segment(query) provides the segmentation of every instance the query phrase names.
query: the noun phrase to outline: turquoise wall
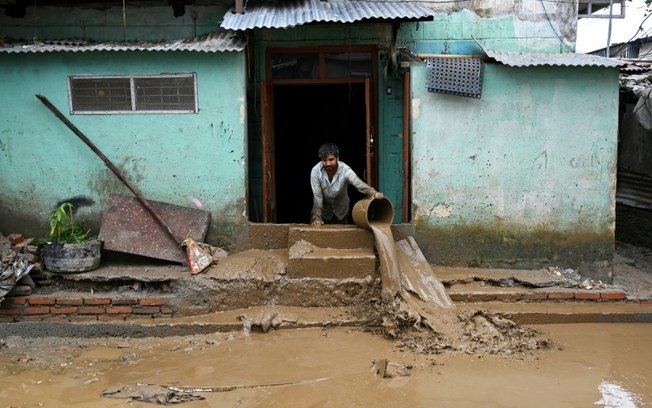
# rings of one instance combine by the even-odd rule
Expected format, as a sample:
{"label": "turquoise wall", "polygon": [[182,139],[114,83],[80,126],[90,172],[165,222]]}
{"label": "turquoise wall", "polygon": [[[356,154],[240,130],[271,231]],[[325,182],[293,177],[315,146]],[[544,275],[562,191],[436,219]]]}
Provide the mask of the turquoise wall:
{"label": "turquoise wall", "polygon": [[[572,52],[575,47],[575,33],[576,19],[571,18],[558,22],[554,19],[561,19],[560,15],[550,15],[551,21],[544,15],[533,13],[526,18],[520,18],[513,14],[482,17],[470,10],[463,10],[453,13],[437,13],[433,21],[416,23],[404,26],[397,41],[406,45],[415,53],[446,54],[484,54],[479,43],[491,50],[499,50],[505,52],[534,52],[549,53]],[[572,24],[572,28],[565,27]]]}
{"label": "turquoise wall", "polygon": [[[246,222],[246,130],[245,69],[243,53],[139,52],[85,52],[87,53],[0,54],[0,73],[4,79],[0,94],[0,104],[5,107],[0,115],[0,230],[4,233],[19,232],[31,235],[43,234],[48,213],[58,201],[75,196],[86,196],[96,202],[83,212],[93,226],[98,226],[102,202],[110,191],[132,195],[94,153],[47,109],[34,95],[43,94],[104,152],[142,192],[146,198],[192,207],[192,198],[197,198],[213,216],[208,240],[232,242]],[[199,104],[198,114],[117,114],[71,115],[68,108],[67,77],[71,75],[155,75],[163,73],[196,73]]]}
{"label": "turquoise wall", "polygon": [[543,67],[513,68],[498,64],[484,63],[482,98],[478,99],[427,92],[426,67],[422,64],[412,66],[412,179],[414,224],[421,234],[431,260],[451,264],[481,264],[495,262],[518,264],[525,261],[544,263],[565,261],[569,265],[578,266],[587,259],[608,264],[613,254],[613,239],[617,148],[618,70],[593,67]]}

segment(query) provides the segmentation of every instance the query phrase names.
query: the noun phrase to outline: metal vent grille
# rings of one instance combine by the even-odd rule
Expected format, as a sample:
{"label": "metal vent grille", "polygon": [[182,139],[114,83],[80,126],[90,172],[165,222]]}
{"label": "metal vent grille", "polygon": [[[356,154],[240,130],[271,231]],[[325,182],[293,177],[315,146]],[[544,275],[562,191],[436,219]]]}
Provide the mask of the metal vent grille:
{"label": "metal vent grille", "polygon": [[70,85],[72,108],[73,112],[78,111],[94,112],[109,111],[127,111],[131,110],[130,82],[129,78],[71,78]]}
{"label": "metal vent grille", "polygon": [[69,80],[71,112],[79,114],[90,113],[155,113],[159,112],[170,113],[197,113],[196,75],[192,74],[168,74],[157,76],[94,77],[70,77]]}
{"label": "metal vent grille", "polygon": [[427,58],[427,67],[428,71],[427,82],[428,91],[477,98],[481,98],[482,86],[482,62],[479,58],[467,57],[458,57],[454,58],[446,57],[438,57],[436,58]]}
{"label": "metal vent grille", "polygon": [[164,78],[135,78],[136,100],[136,110],[157,111],[192,111],[195,107],[195,94],[194,81],[192,77],[176,77]]}

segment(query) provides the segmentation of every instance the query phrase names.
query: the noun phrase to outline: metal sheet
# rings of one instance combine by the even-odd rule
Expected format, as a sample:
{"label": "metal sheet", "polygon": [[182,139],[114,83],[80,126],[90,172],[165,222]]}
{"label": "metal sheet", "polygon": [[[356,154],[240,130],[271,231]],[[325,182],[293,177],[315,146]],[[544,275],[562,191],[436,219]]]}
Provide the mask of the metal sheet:
{"label": "metal sheet", "polygon": [[489,57],[507,66],[516,67],[555,66],[578,67],[598,67],[616,68],[628,65],[624,61],[592,55],[576,53],[521,53],[497,52],[484,48],[484,50]]}
{"label": "metal sheet", "polygon": [[420,4],[403,1],[367,1],[333,0],[326,1],[316,0],[290,0],[279,2],[248,2],[242,14],[235,13],[233,9],[227,11],[221,24],[221,28],[233,30],[245,30],[257,28],[285,28],[298,26],[310,23],[326,23],[330,22],[343,23],[350,23],[367,20],[388,20],[428,21],[433,19],[434,11]]}
{"label": "metal sheet", "polygon": [[211,52],[243,51],[247,43],[234,31],[219,31],[192,38],[164,41],[111,42],[104,42],[100,43],[81,40],[45,40],[34,42],[8,42],[0,43],[0,53],[34,53],[112,51],[155,51],[159,52],[178,51]]}
{"label": "metal sheet", "polygon": [[[103,208],[101,225],[99,234],[104,244],[104,249],[182,263],[186,262],[185,252],[154,219],[148,211],[134,198],[114,194],[110,194]],[[153,208],[178,236],[185,238],[191,238],[198,242],[203,242],[207,233],[211,215],[208,211],[148,200]]]}

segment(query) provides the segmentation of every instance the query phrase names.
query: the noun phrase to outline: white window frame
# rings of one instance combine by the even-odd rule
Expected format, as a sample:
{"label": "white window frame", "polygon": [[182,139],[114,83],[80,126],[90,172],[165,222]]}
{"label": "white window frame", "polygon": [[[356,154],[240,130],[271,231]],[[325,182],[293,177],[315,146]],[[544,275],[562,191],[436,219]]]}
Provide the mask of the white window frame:
{"label": "white window frame", "polygon": [[[194,114],[198,113],[199,107],[198,97],[197,78],[196,73],[179,73],[167,74],[149,75],[73,75],[68,76],[68,95],[70,114],[83,115],[104,114],[108,115],[115,114]],[[136,100],[136,87],[135,83],[137,79],[161,79],[164,78],[192,78],[193,82],[194,102],[194,108],[189,110],[182,109],[178,110],[151,110],[137,109]],[[73,110],[73,103],[72,80],[91,79],[95,80],[110,79],[129,79],[130,85],[131,110],[111,110],[105,111],[95,110],[91,111],[83,110]]]}
{"label": "white window frame", "polygon": [[[579,0],[578,4],[578,8],[587,7],[587,13],[578,13],[578,18],[603,19],[608,19],[609,17],[608,9],[610,5],[610,0]],[[624,19],[625,17],[626,0],[613,0],[613,5],[620,5],[620,12],[614,12],[611,18],[616,19]],[[595,12],[606,8],[607,9],[607,13],[597,13]]]}

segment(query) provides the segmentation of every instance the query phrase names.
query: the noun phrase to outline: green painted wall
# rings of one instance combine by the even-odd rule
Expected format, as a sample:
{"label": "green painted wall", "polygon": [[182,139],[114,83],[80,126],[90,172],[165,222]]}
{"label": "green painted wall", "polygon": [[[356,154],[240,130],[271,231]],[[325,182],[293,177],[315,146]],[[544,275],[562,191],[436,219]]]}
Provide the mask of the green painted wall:
{"label": "green painted wall", "polygon": [[[0,73],[4,79],[0,94],[0,104],[5,107],[0,115],[0,228],[3,233],[18,232],[37,235],[45,232],[45,221],[50,210],[58,201],[75,196],[84,196],[96,201],[93,206],[84,210],[84,214],[95,228],[99,223],[101,204],[110,191],[132,195],[93,152],[36,99],[35,94],[43,94],[56,106],[112,160],[142,192],[146,198],[192,207],[191,197],[198,198],[213,215],[208,241],[227,245],[236,239],[246,220],[246,114],[244,53],[142,52],[90,52],[85,53],[0,54]],[[199,114],[149,114],[69,115],[67,80],[68,75],[156,75],[165,72],[193,72],[197,74]]]}
{"label": "green painted wall", "polygon": [[608,273],[613,253],[615,178],[617,148],[618,70],[593,67],[546,67],[512,68],[498,64],[484,64],[482,98],[476,99],[428,92],[426,86],[426,66],[421,64],[412,66],[412,123],[413,217],[429,260],[445,264],[507,264],[524,266],[561,263],[569,267],[582,267],[587,274]]}

